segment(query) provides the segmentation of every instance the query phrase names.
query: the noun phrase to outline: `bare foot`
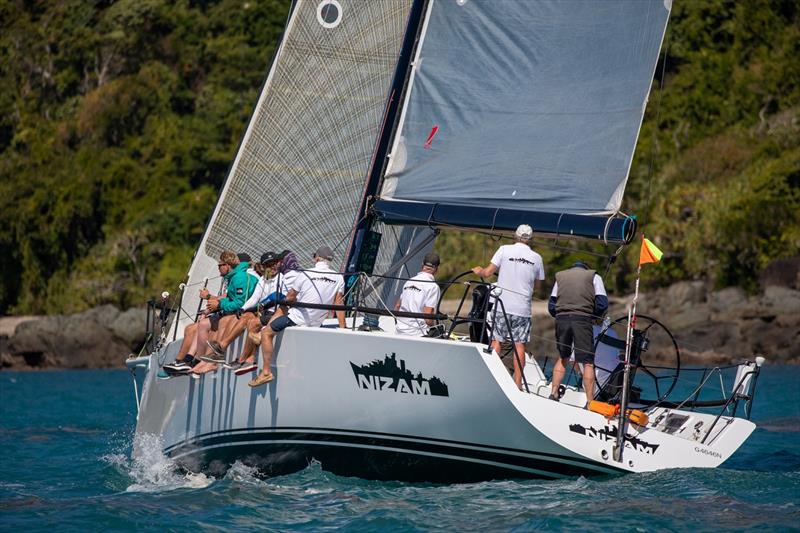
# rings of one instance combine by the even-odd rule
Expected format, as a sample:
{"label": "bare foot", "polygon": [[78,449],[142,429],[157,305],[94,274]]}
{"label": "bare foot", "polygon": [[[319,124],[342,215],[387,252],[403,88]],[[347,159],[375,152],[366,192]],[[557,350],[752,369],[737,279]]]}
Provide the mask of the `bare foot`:
{"label": "bare foot", "polygon": [[191,372],[197,374],[203,374],[217,370],[218,364],[211,363],[207,362],[201,362],[192,368]]}

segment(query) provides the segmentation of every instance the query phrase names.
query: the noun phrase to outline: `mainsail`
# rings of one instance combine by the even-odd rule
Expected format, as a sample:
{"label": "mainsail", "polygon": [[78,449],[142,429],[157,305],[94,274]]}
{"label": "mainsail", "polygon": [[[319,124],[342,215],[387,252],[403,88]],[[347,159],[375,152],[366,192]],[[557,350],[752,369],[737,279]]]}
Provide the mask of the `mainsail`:
{"label": "mainsail", "polygon": [[[406,27],[411,0],[296,0],[282,40],[214,212],[192,264],[182,306],[185,311],[192,314],[199,304],[197,292],[205,277],[216,278],[218,254],[226,248],[256,256],[266,250],[292,249],[303,259],[321,245],[331,246],[342,263],[383,117],[386,101]],[[182,315],[183,325],[195,317]],[[209,285],[218,288],[219,280]]]}
{"label": "mainsail", "polygon": [[[519,222],[533,220],[526,214],[539,213],[555,223],[558,231],[572,231],[592,218],[585,215],[613,216],[619,209],[670,9],[670,0],[430,0],[413,66],[380,197],[374,207],[381,220],[392,223],[411,223],[414,219],[423,224],[509,229]],[[595,226],[609,234],[607,220],[597,217]],[[615,235],[629,222],[615,220]]]}

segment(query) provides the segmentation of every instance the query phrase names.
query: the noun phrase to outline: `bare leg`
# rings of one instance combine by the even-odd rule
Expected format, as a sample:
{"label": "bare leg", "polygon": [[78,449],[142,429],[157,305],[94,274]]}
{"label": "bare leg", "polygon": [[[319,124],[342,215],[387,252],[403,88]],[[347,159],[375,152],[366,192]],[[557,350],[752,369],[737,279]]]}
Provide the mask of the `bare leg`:
{"label": "bare leg", "polygon": [[262,360],[263,362],[261,375],[267,375],[271,373],[271,363],[273,355],[274,342],[274,338],[277,334],[268,326],[262,329],[261,336],[261,344]]}
{"label": "bare leg", "polygon": [[197,323],[192,323],[187,326],[184,331],[184,337],[180,348],[176,358],[177,361],[183,360],[187,354],[195,339],[197,327]]}
{"label": "bare leg", "polygon": [[524,369],[525,363],[525,344],[521,343],[514,343],[515,353],[516,351],[516,356],[514,359],[514,380],[516,385],[519,390],[522,390],[522,374]]}
{"label": "bare leg", "polygon": [[229,346],[246,330],[250,320],[255,316],[253,313],[245,313],[240,317],[229,322],[226,326],[224,334],[219,336],[219,344],[224,349]]}
{"label": "bare leg", "polygon": [[501,342],[496,340],[492,340],[491,345],[492,349],[499,355],[501,355],[501,351],[502,347],[501,346]]}
{"label": "bare leg", "polygon": [[586,393],[587,399],[587,406],[594,398],[595,374],[594,365],[591,363],[583,363],[583,374],[582,381],[584,389]]}
{"label": "bare leg", "polygon": [[551,394],[554,398],[558,398],[558,390],[565,375],[566,371],[565,361],[568,361],[568,358],[558,358],[555,363],[553,370],[552,377],[552,381]]}
{"label": "bare leg", "polygon": [[[225,338],[228,330],[232,327],[233,323],[237,321],[236,315],[226,315],[219,320],[217,330],[215,331],[209,331],[208,340],[217,341],[219,342],[220,340]],[[223,348],[225,347],[223,344]]]}
{"label": "bare leg", "polygon": [[202,318],[197,324],[197,331],[189,352],[195,355],[196,358],[206,354],[206,350],[208,349],[206,342],[211,326],[210,320],[207,318]]}
{"label": "bare leg", "polygon": [[[257,345],[253,342],[249,334],[245,336],[245,340],[242,352],[239,357],[239,361],[243,362],[253,358],[255,350]],[[259,317],[254,317],[247,321],[246,328],[248,332],[257,333],[261,330],[262,326]]]}

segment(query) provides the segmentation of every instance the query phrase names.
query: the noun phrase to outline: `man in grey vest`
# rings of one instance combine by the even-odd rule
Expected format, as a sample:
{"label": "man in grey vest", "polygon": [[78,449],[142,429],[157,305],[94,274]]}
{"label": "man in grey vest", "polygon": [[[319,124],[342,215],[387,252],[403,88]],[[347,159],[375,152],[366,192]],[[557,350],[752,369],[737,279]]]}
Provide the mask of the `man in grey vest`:
{"label": "man in grey vest", "polygon": [[551,393],[550,398],[557,401],[559,397],[558,390],[566,372],[566,365],[572,354],[574,343],[575,362],[583,364],[583,386],[587,396],[587,403],[593,399],[595,382],[593,336],[592,324],[595,318],[602,318],[608,307],[608,300],[602,279],[594,270],[590,270],[585,263],[578,261],[571,268],[557,273],[548,306],[549,313],[556,318],[556,339],[560,357],[554,366]]}

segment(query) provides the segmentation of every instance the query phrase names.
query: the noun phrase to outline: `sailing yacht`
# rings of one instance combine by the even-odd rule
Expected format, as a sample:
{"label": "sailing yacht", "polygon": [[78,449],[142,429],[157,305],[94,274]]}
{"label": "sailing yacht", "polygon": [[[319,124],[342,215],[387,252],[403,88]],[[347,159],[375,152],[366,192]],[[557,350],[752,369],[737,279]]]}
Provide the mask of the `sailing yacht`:
{"label": "sailing yacht", "polygon": [[[557,477],[649,471],[677,467],[716,467],[729,458],[756,428],[748,417],[760,363],[740,365],[733,388],[718,413],[702,411],[698,389],[678,404],[659,394],[649,403],[625,380],[621,386],[632,407],[647,416],[604,414],[584,409],[584,394],[575,383],[566,387],[561,402],[548,401],[550,385],[542,365],[528,356],[523,390],[518,389],[498,355],[487,348],[483,335],[461,335],[457,326],[468,322],[486,331],[486,307],[447,316],[448,334],[434,338],[395,335],[391,306],[404,279],[413,274],[441,231],[486,231],[500,236],[526,222],[541,236],[592,240],[616,247],[633,241],[637,220],[620,212],[629,170],[670,11],[670,0],[537,0],[295,0],[266,80],[182,290],[178,314],[150,354],[127,361],[139,380],[136,440],[155,434],[165,453],[189,470],[221,473],[236,461],[256,466],[267,476],[300,470],[314,460],[333,473],[376,479],[452,482],[521,477]],[[199,287],[216,285],[216,258],[223,249],[260,253],[267,249],[290,249],[302,256],[323,244],[333,247],[348,282],[348,329],[292,327],[277,336],[271,383],[256,389],[246,386],[250,378],[223,369],[199,378],[156,379],[159,368],[176,357],[184,327],[196,318]],[[635,371],[647,354],[648,330],[628,328],[626,370]],[[462,280],[452,286],[465,287],[462,305],[475,287],[491,285]],[[365,310],[379,316],[380,328],[363,328]],[[242,338],[227,349],[231,359],[241,351]],[[735,416],[741,402],[746,416]]]}

